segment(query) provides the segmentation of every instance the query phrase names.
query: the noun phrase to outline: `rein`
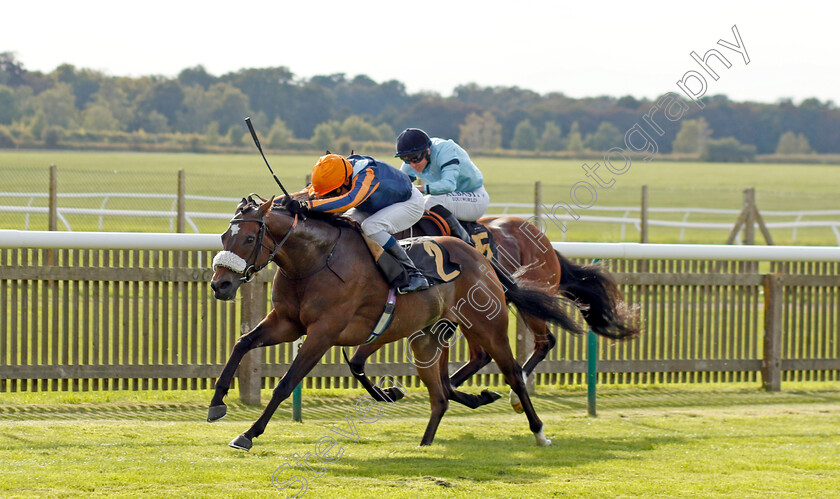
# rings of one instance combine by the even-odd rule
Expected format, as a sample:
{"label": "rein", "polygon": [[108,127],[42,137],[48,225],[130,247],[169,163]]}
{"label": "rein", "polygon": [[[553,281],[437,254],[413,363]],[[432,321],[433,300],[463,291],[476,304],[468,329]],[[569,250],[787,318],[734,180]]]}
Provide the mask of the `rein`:
{"label": "rein", "polygon": [[[341,227],[337,227],[339,230],[339,234],[332,246],[332,247],[323,264],[315,269],[301,276],[295,277],[289,276],[278,264],[278,270],[283,277],[290,281],[302,280],[312,276],[323,270],[325,268],[329,267],[329,264],[332,258],[342,233]],[[343,282],[343,280],[330,266],[330,270]],[[291,233],[290,229],[289,233]]]}
{"label": "rein", "polygon": [[[271,232],[266,230],[267,225],[264,219],[248,218],[250,219],[231,219],[229,223],[234,224],[245,222],[255,222],[260,224],[257,243],[245,264],[246,266],[242,273],[241,281],[246,282],[250,282],[258,272],[265,268],[274,258],[277,253],[280,249],[287,241],[296,227],[298,222],[298,215],[296,214],[292,226],[278,243]],[[314,275],[328,267],[343,283],[343,280],[329,265],[334,254],[339,240],[343,232],[341,227],[337,227],[339,230],[339,234],[333,243],[329,253],[323,263],[318,267],[301,276],[289,276],[282,267],[278,264],[278,271],[285,278],[292,281],[305,279]],[[265,263],[259,266],[256,265],[260,250],[264,248],[269,249],[263,242],[267,233],[273,245]]]}

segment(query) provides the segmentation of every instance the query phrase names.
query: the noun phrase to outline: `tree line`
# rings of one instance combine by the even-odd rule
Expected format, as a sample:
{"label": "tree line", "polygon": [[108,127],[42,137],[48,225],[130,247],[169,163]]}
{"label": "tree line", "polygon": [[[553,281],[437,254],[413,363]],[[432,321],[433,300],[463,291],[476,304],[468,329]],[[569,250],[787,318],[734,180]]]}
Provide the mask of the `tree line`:
{"label": "tree line", "polygon": [[[247,68],[215,77],[200,66],[183,69],[175,78],[153,75],[132,78],[109,75],[64,63],[49,73],[27,70],[12,52],[0,53],[0,147],[57,146],[63,141],[138,144],[171,140],[189,148],[242,145],[247,138],[242,118],[249,115],[258,129],[267,131],[267,146],[282,149],[330,149],[340,151],[369,144],[393,143],[398,132],[407,127],[422,127],[432,135],[459,140],[468,149],[480,151],[602,151],[623,144],[625,134],[656,101],[626,97],[599,96],[576,99],[557,92],[542,94],[516,87],[484,87],[473,83],[457,86],[450,98],[431,92],[407,93],[404,83],[394,80],[378,83],[362,73],[353,77],[340,73],[300,79],[287,67]],[[659,152],[698,155],[710,160],[749,160],[757,154],[840,153],[840,112],[833,102],[809,98],[797,104],[786,98],[776,103],[734,102],[721,95],[705,97],[703,110],[692,104],[682,121],[661,123],[665,133]]]}

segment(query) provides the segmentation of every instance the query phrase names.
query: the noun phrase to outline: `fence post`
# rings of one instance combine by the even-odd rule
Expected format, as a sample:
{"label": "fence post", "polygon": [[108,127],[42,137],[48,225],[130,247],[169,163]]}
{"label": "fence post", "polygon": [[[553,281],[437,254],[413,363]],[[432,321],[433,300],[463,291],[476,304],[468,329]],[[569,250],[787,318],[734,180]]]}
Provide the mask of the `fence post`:
{"label": "fence post", "polygon": [[181,233],[185,232],[186,219],[185,186],[185,173],[183,168],[178,171],[178,181],[177,204],[177,227],[176,232]]}
{"label": "fence post", "polygon": [[769,274],[763,276],[764,298],[764,356],[762,362],[762,374],[763,388],[767,391],[781,391],[781,378],[782,334],[781,330],[783,294],[782,278],[781,274]]}
{"label": "fence post", "polygon": [[540,217],[541,219],[541,196],[541,181],[537,180],[535,183],[534,200],[534,215],[535,223],[537,227],[542,227]]}
{"label": "fence post", "polygon": [[[237,371],[239,384],[240,398],[243,403],[249,405],[261,405],[260,390],[262,382],[261,367],[263,356],[262,348],[257,348],[248,352],[243,358]],[[263,295],[264,285],[256,279],[252,282],[243,284],[240,289],[241,299],[241,333],[246,334],[255,328],[264,317],[265,300]]]}
{"label": "fence post", "polygon": [[49,231],[57,231],[57,168],[55,164],[50,164],[49,187],[49,204],[48,227]]}
{"label": "fence post", "polygon": [[[57,168],[55,164],[51,164],[49,172],[49,191],[48,226],[48,231],[57,231]],[[55,264],[55,254],[53,248],[46,251],[46,264],[51,266]]]}
{"label": "fence post", "polygon": [[[517,312],[516,317],[516,359],[522,366],[532,353],[534,349],[534,340],[533,335],[528,328],[519,314]],[[533,373],[525,380],[526,388],[529,394],[535,394],[535,374]]]}
{"label": "fence post", "polygon": [[641,192],[641,200],[640,223],[640,243],[648,243],[648,186],[643,184]]}
{"label": "fence post", "polygon": [[756,211],[755,202],[755,191],[753,187],[749,187],[744,192],[744,211],[746,214],[744,230],[744,244],[749,245],[755,245],[755,229],[756,219],[755,215]]}

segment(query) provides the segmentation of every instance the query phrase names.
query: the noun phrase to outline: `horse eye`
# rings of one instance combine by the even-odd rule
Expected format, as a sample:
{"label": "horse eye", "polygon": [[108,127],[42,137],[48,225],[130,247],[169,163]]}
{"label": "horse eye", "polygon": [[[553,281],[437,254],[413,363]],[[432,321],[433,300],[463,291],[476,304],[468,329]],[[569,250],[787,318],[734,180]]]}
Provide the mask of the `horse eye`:
{"label": "horse eye", "polygon": [[253,236],[248,236],[245,242],[248,244],[252,244],[254,243],[256,238]]}

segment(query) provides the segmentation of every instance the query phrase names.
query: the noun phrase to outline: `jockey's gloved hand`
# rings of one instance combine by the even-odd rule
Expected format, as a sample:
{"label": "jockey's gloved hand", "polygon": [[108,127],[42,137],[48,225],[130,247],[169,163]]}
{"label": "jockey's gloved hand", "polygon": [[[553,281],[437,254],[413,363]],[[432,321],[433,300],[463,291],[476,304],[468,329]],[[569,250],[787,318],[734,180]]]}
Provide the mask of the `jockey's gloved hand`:
{"label": "jockey's gloved hand", "polygon": [[285,208],[292,214],[301,214],[309,211],[308,207],[305,201],[290,200],[284,204]]}

